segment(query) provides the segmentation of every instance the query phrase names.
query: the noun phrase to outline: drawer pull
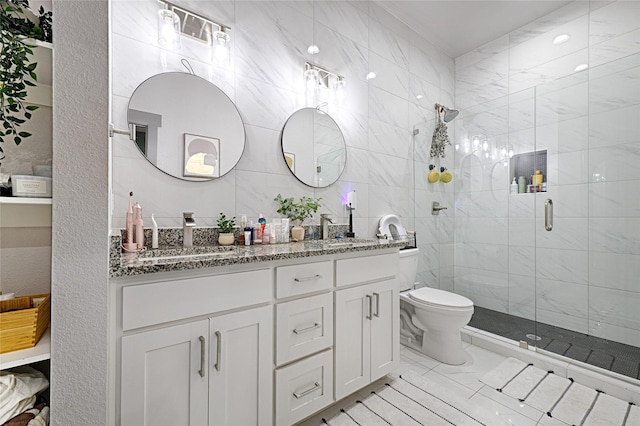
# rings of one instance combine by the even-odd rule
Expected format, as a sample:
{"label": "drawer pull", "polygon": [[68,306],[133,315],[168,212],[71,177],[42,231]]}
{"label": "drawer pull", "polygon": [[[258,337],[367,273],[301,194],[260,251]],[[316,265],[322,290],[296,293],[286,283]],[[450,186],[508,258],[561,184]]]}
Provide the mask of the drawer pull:
{"label": "drawer pull", "polygon": [[374,296],[376,301],[375,304],[375,313],[373,314],[375,317],[379,317],[380,301],[380,297],[379,293],[375,293],[374,291],[373,296]]}
{"label": "drawer pull", "polygon": [[316,275],[308,277],[296,278],[294,278],[294,281],[299,282],[304,282],[309,281],[322,279],[323,278],[322,275],[318,274],[316,274]]}
{"label": "drawer pull", "polygon": [[299,399],[307,395],[320,388],[322,386],[317,382],[315,382],[313,387],[302,392],[301,393],[295,392],[293,394],[296,399]]}
{"label": "drawer pull", "polygon": [[294,333],[299,335],[300,334],[308,332],[321,327],[321,324],[317,323],[314,323],[314,325],[301,329],[293,329],[293,331]]}
{"label": "drawer pull", "polygon": [[201,345],[201,352],[200,369],[198,372],[201,377],[205,377],[206,351],[206,341],[204,336],[199,336],[199,340]]}
{"label": "drawer pull", "polygon": [[372,318],[372,296],[370,295],[365,295],[366,299],[368,299],[368,314],[365,318],[369,320],[373,319]]}

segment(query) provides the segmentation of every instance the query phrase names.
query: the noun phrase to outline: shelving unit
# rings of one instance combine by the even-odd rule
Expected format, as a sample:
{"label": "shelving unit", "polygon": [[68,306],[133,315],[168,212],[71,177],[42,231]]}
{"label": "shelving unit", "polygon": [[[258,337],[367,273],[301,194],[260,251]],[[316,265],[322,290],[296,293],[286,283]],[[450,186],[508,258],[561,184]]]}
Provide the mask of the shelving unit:
{"label": "shelving unit", "polygon": [[16,367],[50,359],[50,354],[51,338],[50,329],[47,329],[35,347],[6,353],[0,355],[0,370]]}
{"label": "shelving unit", "polygon": [[0,197],[0,204],[25,205],[52,205],[52,198],[41,198],[19,197]]}

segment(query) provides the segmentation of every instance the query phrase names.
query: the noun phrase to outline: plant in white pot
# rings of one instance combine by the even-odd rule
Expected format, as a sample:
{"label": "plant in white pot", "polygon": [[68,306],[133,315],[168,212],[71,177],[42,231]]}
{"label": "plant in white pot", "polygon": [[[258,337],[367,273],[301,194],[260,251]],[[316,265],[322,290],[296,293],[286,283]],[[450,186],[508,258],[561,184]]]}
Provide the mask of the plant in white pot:
{"label": "plant in white pot", "polygon": [[230,245],[234,243],[235,239],[234,233],[236,226],[235,221],[235,217],[231,218],[227,218],[225,214],[221,212],[219,217],[217,221],[217,225],[219,234],[218,239],[218,243],[221,245]]}
{"label": "plant in white pot", "polygon": [[295,241],[303,241],[305,230],[301,225],[306,219],[313,216],[321,206],[319,202],[320,202],[322,198],[314,198],[302,196],[297,203],[293,197],[285,198],[278,194],[274,201],[278,202],[280,206],[277,211],[279,213],[289,218],[294,225],[291,232],[292,240]]}

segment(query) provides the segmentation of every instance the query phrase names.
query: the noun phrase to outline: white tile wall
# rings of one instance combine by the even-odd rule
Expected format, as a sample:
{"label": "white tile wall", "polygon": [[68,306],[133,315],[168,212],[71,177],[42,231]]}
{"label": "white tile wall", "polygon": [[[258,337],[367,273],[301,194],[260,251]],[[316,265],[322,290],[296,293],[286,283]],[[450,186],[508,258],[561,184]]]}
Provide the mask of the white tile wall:
{"label": "white tile wall", "polygon": [[[184,71],[179,59],[187,58],[197,74],[217,85],[234,101],[244,121],[247,136],[244,154],[234,171],[214,182],[192,183],[171,178],[152,167],[124,137],[114,138],[113,163],[113,227],[123,228],[127,193],[133,190],[147,217],[154,213],[160,226],[181,226],[181,211],[194,210],[198,225],[213,226],[219,212],[236,215],[276,217],[274,198],[278,193],[298,197],[303,195],[323,197],[321,212],[331,212],[338,222],[347,223],[347,213],[340,203],[343,193],[355,188],[358,193],[359,206],[355,213],[355,231],[358,236],[374,237],[380,216],[395,212],[414,227],[413,160],[412,128],[418,119],[433,113],[433,102],[452,102],[454,83],[454,61],[372,2],[278,1],[215,1],[181,0],[178,4],[231,27],[231,62],[221,68],[211,65],[207,46],[184,38],[179,52],[168,52],[158,47],[156,13],[160,6],[155,0],[114,0],[112,9],[113,87],[113,120],[117,128],[125,127],[128,98],[140,82],[155,74],[170,71]],[[304,61],[316,63],[347,78],[347,98],[341,107],[330,105],[330,112],[342,129],[348,149],[345,171],[337,183],[322,190],[306,187],[288,172],[280,152],[280,133],[287,118],[299,108],[316,105],[319,101],[307,99],[304,92],[302,74]],[[310,55],[306,49],[312,42],[319,46],[320,54]],[[364,77],[371,69],[377,73],[378,79],[367,81]],[[414,93],[423,94],[423,100],[417,100]],[[433,242],[442,238],[434,235]],[[452,231],[452,223],[445,228]]]}
{"label": "white tile wall", "polygon": [[[486,188],[488,182],[495,181],[494,168],[477,154],[456,152],[455,238],[456,242],[454,288],[472,298],[477,305],[634,345],[640,345],[640,280],[640,206],[635,189],[640,185],[640,4],[636,1],[586,2],[576,1],[504,37],[456,59],[456,106],[462,110],[456,128],[456,143],[462,144],[475,133],[482,132],[491,140],[507,141],[517,153],[546,149],[548,154],[547,176],[548,190],[546,194],[506,196],[504,201]],[[488,264],[493,273],[509,276],[509,291],[490,291],[485,272]],[[554,228],[551,233],[544,230],[544,201],[548,197],[554,201]],[[504,246],[508,262],[496,262],[495,245],[506,230],[508,239]],[[570,41],[559,46],[550,43],[560,33],[570,34]],[[589,64],[589,70],[576,73],[574,68],[581,63]],[[508,177],[501,185],[508,187]]]}

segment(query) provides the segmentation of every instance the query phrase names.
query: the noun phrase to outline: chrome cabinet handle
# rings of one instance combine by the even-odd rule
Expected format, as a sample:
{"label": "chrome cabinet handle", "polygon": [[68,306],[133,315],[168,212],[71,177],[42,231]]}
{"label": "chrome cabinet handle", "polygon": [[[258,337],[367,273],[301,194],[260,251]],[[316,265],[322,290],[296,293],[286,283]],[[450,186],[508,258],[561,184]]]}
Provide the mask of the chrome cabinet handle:
{"label": "chrome cabinet handle", "polygon": [[376,301],[375,305],[376,309],[374,314],[372,314],[376,317],[379,317],[379,301],[380,297],[379,293],[375,293],[374,291],[373,296],[374,296]]}
{"label": "chrome cabinet handle", "polygon": [[293,329],[293,331],[294,333],[299,335],[300,334],[305,333],[310,331],[321,327],[322,326],[318,323],[314,323],[314,325],[301,329]]}
{"label": "chrome cabinet handle", "polygon": [[215,333],[217,342],[216,361],[215,365],[214,366],[217,371],[220,371],[221,367],[221,352],[222,336],[220,331],[216,331]]}
{"label": "chrome cabinet handle", "polygon": [[307,395],[321,387],[321,385],[317,382],[315,382],[313,386],[311,388],[299,393],[298,392],[294,392],[293,394],[296,399],[299,399]]}
{"label": "chrome cabinet handle", "polygon": [[294,281],[299,282],[303,282],[307,281],[316,280],[323,278],[322,275],[318,274],[315,275],[310,277],[294,278]]}
{"label": "chrome cabinet handle", "polygon": [[368,305],[369,311],[368,309],[368,314],[366,317],[366,319],[372,320],[372,297],[373,296],[369,295],[364,296],[368,299]]}
{"label": "chrome cabinet handle", "polygon": [[546,231],[551,231],[553,228],[553,202],[550,198],[545,201],[545,227]]}
{"label": "chrome cabinet handle", "polygon": [[199,338],[201,349],[201,364],[200,369],[198,372],[200,376],[201,377],[205,377],[205,372],[206,344],[206,340],[204,336],[199,336]]}

